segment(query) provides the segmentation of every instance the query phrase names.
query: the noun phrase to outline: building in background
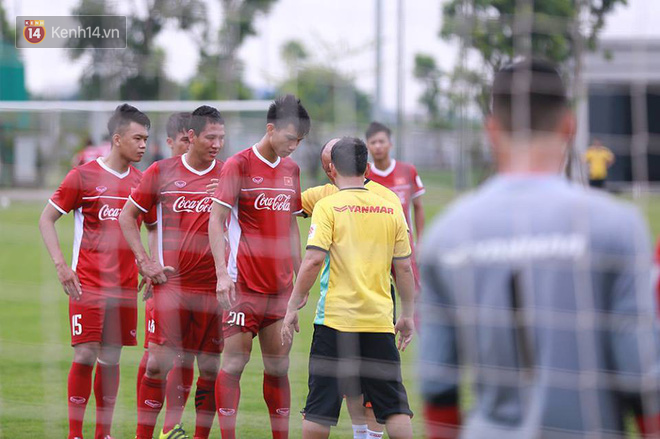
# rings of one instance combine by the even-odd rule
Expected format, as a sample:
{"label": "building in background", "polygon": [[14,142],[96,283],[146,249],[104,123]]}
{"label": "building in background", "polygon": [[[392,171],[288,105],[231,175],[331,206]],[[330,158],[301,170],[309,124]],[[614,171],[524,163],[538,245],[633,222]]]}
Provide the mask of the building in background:
{"label": "building in background", "polygon": [[600,42],[597,51],[588,53],[585,57],[584,70],[584,79],[588,94],[588,102],[579,109],[580,130],[583,134],[578,137],[578,149],[584,151],[594,138],[599,138],[616,156],[616,161],[609,170],[608,187],[626,187],[632,182],[660,182],[660,108],[660,39],[605,39]]}

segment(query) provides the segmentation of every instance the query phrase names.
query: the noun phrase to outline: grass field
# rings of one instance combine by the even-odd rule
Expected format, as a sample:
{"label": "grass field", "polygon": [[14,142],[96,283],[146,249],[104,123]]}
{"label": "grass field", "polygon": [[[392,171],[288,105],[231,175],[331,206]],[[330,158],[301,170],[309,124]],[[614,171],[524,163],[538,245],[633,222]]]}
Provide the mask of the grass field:
{"label": "grass field", "polygon": [[[15,203],[0,212],[0,438],[66,438],[67,428],[66,405],[66,381],[72,355],[69,333],[66,297],[57,280],[53,266],[42,244],[36,223],[44,203]],[[262,397],[262,367],[257,343],[251,360],[242,379],[242,394],[238,420],[240,438],[270,438],[270,433],[266,407]],[[311,294],[310,303],[302,313],[302,331],[294,341],[290,375],[292,390],[291,438],[300,437],[301,418],[296,413],[303,407],[307,389],[307,361],[312,329],[313,305],[319,294],[316,288]],[[136,418],[135,376],[143,348],[137,347],[124,349],[121,362],[121,384],[115,415],[113,434],[116,438],[134,438]],[[446,180],[443,176],[423,175],[428,191],[424,198],[428,224],[453,196],[453,191],[444,184]],[[418,414],[414,419],[416,437],[423,437],[420,404],[415,376],[415,342],[403,355],[404,375],[413,410]],[[660,197],[648,197],[637,203],[647,213],[654,237],[660,233]],[[70,255],[73,227],[71,215],[59,220],[58,229],[65,254]],[[331,438],[352,437],[348,415],[344,409],[338,428],[334,429]],[[85,437],[92,437],[94,429],[94,403],[91,397],[86,416]],[[183,420],[189,426],[194,426],[194,406],[189,402]],[[300,221],[301,235],[306,236],[308,221]],[[212,437],[221,437],[217,425],[212,432]],[[143,340],[143,325],[139,323],[139,339]],[[143,310],[141,306],[139,322],[143,322]]]}

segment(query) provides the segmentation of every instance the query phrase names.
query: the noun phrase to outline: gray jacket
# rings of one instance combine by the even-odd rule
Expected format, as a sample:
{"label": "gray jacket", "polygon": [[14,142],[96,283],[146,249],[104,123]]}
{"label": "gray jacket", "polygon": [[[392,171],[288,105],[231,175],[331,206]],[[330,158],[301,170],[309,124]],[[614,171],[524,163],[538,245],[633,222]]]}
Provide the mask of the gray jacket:
{"label": "gray jacket", "polygon": [[469,414],[464,419],[462,438],[622,438],[626,413],[645,415],[660,413],[658,393],[660,356],[656,306],[651,279],[650,237],[645,222],[636,209],[600,192],[576,186],[559,177],[498,177],[451,205],[425,236],[419,258],[422,280],[420,370],[422,392],[426,400],[438,404],[456,404],[460,384],[467,380],[471,385]]}

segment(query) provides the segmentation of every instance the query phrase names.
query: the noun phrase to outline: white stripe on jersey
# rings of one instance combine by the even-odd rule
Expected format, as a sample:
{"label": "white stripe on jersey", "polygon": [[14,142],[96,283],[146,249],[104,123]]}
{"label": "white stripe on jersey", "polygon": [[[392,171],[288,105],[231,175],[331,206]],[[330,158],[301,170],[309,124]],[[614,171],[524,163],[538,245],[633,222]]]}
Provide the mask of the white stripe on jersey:
{"label": "white stripe on jersey", "polygon": [[234,206],[232,209],[228,230],[228,235],[230,247],[230,253],[227,266],[228,273],[235,283],[237,280],[237,255],[242,231],[239,224],[238,217],[238,207]]}
{"label": "white stripe on jersey", "polygon": [[163,254],[163,222],[162,207],[162,203],[157,203],[157,235],[158,253],[159,261],[161,266],[165,266]]}
{"label": "white stripe on jersey", "polygon": [[289,191],[294,193],[296,192],[294,189],[282,188],[259,187],[258,187],[254,188],[241,188],[241,191],[247,191],[245,192],[252,191],[268,190],[285,191]]}
{"label": "white stripe on jersey", "polygon": [[77,267],[84,228],[84,218],[82,210],[82,207],[80,207],[74,211],[74,236],[72,258],[71,268],[74,272]]}

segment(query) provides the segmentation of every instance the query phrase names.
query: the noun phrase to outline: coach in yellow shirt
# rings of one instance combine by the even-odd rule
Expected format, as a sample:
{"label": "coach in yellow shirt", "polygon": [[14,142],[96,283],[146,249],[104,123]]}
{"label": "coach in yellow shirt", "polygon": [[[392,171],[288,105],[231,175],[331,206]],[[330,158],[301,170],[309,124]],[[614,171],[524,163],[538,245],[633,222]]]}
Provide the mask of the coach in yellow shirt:
{"label": "coach in yellow shirt", "polygon": [[[329,437],[330,426],[337,423],[345,390],[359,386],[372,405],[377,420],[385,425],[391,438],[412,438],[411,413],[401,375],[398,348],[404,350],[414,335],[413,308],[414,284],[410,260],[411,252],[405,220],[397,211],[396,205],[363,188],[368,152],[364,142],[356,138],[343,138],[332,147],[331,175],[340,191],[317,202],[313,212],[306,252],[289,303],[282,330],[282,343],[291,344],[294,330],[298,331],[298,307],[303,304],[321,268],[321,296],[317,305],[309,368],[309,391],[304,412],[303,439]],[[401,296],[402,312],[395,326],[392,322],[393,304],[390,295],[389,268],[392,263],[397,274],[397,288]],[[399,340],[395,342],[395,333],[400,333]]]}

